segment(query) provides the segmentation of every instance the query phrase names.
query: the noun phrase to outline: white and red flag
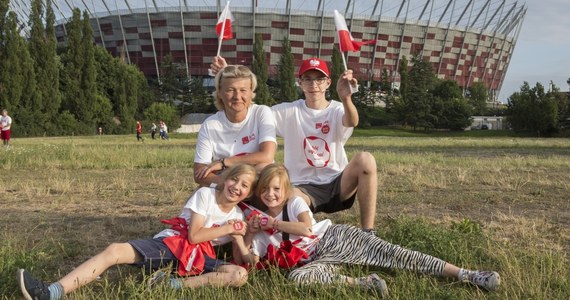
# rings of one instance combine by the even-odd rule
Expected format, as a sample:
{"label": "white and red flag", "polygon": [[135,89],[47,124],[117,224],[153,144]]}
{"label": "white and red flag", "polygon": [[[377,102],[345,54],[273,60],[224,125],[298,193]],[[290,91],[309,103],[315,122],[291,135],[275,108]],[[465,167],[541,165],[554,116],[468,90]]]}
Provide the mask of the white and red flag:
{"label": "white and red flag", "polygon": [[217,22],[216,27],[216,33],[220,40],[228,40],[233,38],[232,26],[232,22],[234,21],[233,15],[229,9],[229,4],[230,2],[228,1],[221,14]]}
{"label": "white and red flag", "polygon": [[362,45],[371,44],[375,43],[375,40],[371,40],[359,42],[355,41],[349,31],[344,18],[336,9],[334,12],[334,18],[337,32],[338,32],[340,47],[340,51],[343,52],[351,51],[354,52],[359,51]]}

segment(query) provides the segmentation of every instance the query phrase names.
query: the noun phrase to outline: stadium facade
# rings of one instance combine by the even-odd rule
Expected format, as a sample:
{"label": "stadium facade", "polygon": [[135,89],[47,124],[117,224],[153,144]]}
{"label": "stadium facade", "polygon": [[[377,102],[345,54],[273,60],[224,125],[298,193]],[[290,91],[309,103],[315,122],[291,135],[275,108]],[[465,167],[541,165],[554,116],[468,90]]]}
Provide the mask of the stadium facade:
{"label": "stadium facade", "polygon": [[[384,68],[388,71],[395,83],[399,82],[398,67],[403,56],[410,57],[418,54],[429,61],[439,78],[455,80],[464,89],[476,82],[483,82],[493,98],[498,95],[507,71],[527,9],[525,2],[510,0],[388,0],[306,1],[232,0],[230,7],[235,20],[233,24],[234,39],[223,41],[221,55],[231,63],[252,65],[254,34],[261,33],[264,42],[270,74],[275,76],[282,51],[282,42],[285,37],[289,38],[297,69],[302,60],[314,56],[330,61],[334,45],[339,45],[332,12],[337,9],[344,15],[351,33],[356,40],[376,39],[376,45],[364,45],[360,52],[351,52],[346,55],[348,67],[354,70],[361,80],[379,80]],[[88,11],[96,42],[114,55],[139,66],[146,76],[160,77],[160,62],[167,53],[177,62],[184,66],[189,76],[206,76],[208,67],[218,48],[215,26],[225,1],[156,0],[49,0],[58,18],[56,33],[59,42],[66,43],[66,25],[74,7]]]}

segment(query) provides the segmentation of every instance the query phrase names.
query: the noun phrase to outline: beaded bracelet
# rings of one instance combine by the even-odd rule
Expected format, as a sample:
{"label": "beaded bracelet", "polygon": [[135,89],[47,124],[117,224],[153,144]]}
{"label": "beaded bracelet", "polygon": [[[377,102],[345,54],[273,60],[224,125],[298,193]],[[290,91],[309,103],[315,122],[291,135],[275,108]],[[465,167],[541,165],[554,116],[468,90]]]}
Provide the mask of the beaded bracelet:
{"label": "beaded bracelet", "polygon": [[277,229],[278,225],[278,221],[280,220],[274,220],[272,228],[275,230],[279,230]]}

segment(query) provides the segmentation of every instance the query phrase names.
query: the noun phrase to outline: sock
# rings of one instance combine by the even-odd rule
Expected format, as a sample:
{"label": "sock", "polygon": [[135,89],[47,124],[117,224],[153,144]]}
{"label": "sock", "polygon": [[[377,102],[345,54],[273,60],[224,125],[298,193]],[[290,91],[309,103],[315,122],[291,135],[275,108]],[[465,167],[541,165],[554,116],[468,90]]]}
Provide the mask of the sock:
{"label": "sock", "polygon": [[471,271],[461,268],[459,271],[458,275],[458,279],[461,281],[465,281],[468,280],[468,275],[470,272]]}
{"label": "sock", "polygon": [[182,280],[178,278],[171,278],[170,280],[170,284],[171,288],[176,289],[182,289],[183,287]]}
{"label": "sock", "polygon": [[64,289],[62,285],[58,282],[57,282],[50,284],[48,287],[48,289],[50,293],[50,300],[57,300],[61,299],[64,295]]}
{"label": "sock", "polygon": [[368,286],[368,277],[360,277],[358,278],[354,278],[354,284],[363,288],[367,288]]}

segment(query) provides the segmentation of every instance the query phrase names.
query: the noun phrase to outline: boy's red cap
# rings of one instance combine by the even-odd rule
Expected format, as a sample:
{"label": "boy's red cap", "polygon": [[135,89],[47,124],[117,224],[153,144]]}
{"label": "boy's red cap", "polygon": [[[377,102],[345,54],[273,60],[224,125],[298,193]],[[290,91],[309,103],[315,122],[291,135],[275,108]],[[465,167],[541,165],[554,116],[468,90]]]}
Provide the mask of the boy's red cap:
{"label": "boy's red cap", "polygon": [[299,70],[298,76],[300,77],[306,72],[310,70],[317,70],[324,74],[326,77],[330,77],[328,68],[326,62],[318,58],[309,58],[311,59],[304,60]]}

